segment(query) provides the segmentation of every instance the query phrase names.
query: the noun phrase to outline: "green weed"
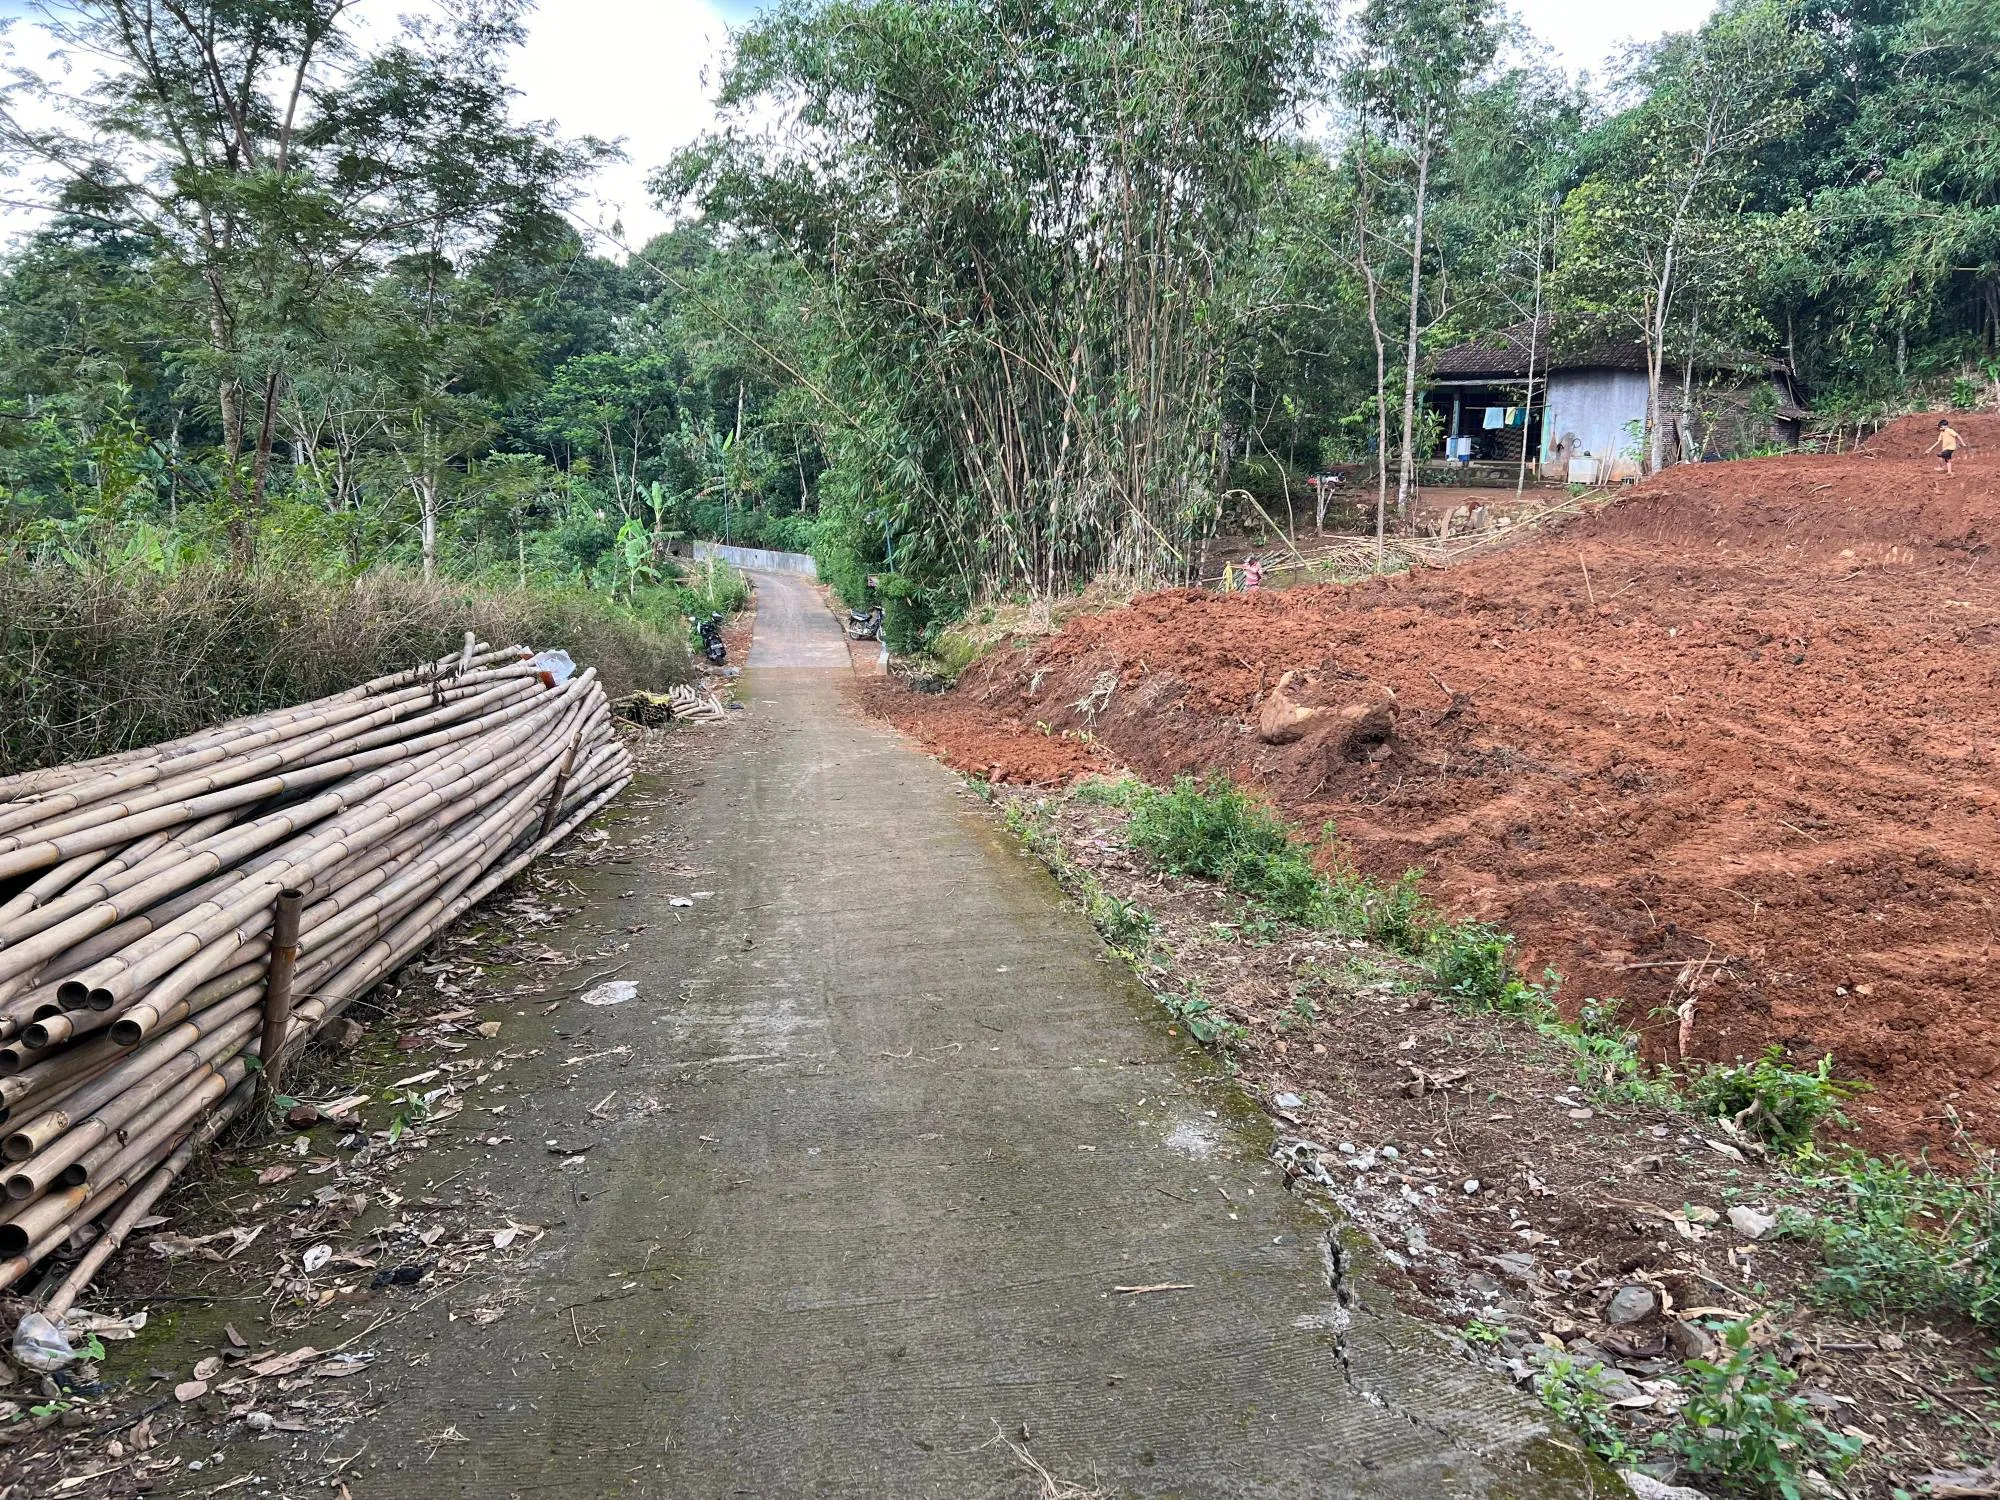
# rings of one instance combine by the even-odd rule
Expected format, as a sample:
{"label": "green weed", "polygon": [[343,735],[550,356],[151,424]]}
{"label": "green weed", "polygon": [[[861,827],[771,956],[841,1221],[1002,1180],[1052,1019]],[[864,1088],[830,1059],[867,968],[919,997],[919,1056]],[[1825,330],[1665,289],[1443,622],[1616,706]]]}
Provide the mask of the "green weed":
{"label": "green weed", "polygon": [[1308,921],[1320,907],[1325,887],[1307,852],[1280,817],[1216,774],[1203,784],[1190,777],[1178,777],[1172,788],[1139,798],[1126,831],[1131,846],[1168,874],[1214,879],[1292,921]]}
{"label": "green weed", "polygon": [[1468,1344],[1481,1348],[1497,1347],[1507,1330],[1507,1325],[1490,1323],[1475,1316],[1462,1331],[1462,1335]]}
{"label": "green weed", "polygon": [[1350,877],[1345,883],[1356,891],[1362,921],[1360,935],[1393,950],[1415,956],[1420,954],[1440,920],[1434,907],[1421,892],[1419,871],[1407,871],[1397,882],[1385,888],[1363,877]]}
{"label": "green weed", "polygon": [[1077,784],[1069,794],[1072,800],[1087,805],[1129,808],[1145,793],[1150,790],[1143,781],[1126,775],[1118,778],[1090,777]]}
{"label": "green weed", "polygon": [[1688,1080],[1688,1095],[1696,1107],[1708,1115],[1724,1120],[1780,1149],[1795,1154],[1810,1149],[1819,1126],[1829,1118],[1846,1123],[1838,1108],[1843,1101],[1862,1091],[1863,1085],[1835,1079],[1832,1075],[1833,1058],[1828,1054],[1809,1072],[1786,1065],[1781,1047],[1774,1045],[1757,1059],[1699,1069]]}
{"label": "green weed", "polygon": [[1638,1104],[1671,1104],[1671,1091],[1648,1076],[1639,1048],[1639,1038],[1618,1020],[1619,1001],[1593,998],[1583,1000],[1574,1025],[1554,1024],[1543,1029],[1569,1048],[1576,1081],[1608,1101]]}
{"label": "green weed", "polygon": [[1191,984],[1185,996],[1162,996],[1168,1011],[1204,1046],[1244,1039],[1247,1035],[1247,1029],[1232,1021],[1201,994],[1198,987]]}
{"label": "green weed", "polygon": [[1593,1453],[1616,1465],[1639,1456],[1618,1427],[1609,1401],[1592,1376],[1601,1366],[1581,1368],[1569,1358],[1556,1358],[1542,1373],[1537,1394],[1543,1407],[1552,1418],[1573,1430]]}
{"label": "green weed", "polygon": [[1835,1196],[1826,1212],[1810,1217],[1785,1215],[1786,1230],[1816,1243],[1826,1264],[1821,1290],[1829,1299],[1857,1314],[1958,1315],[1988,1330],[2000,1329],[2000,1163],[1991,1152],[1974,1148],[1973,1166],[1963,1173],[1943,1174],[1854,1152],[1829,1164],[1826,1171],[1808,1181]]}
{"label": "green weed", "polygon": [[1472,1009],[1538,1017],[1552,1009],[1544,988],[1522,981],[1513,964],[1514,941],[1511,936],[1487,924],[1470,923],[1439,927],[1431,935],[1425,962],[1440,995]]}
{"label": "green weed", "polygon": [[1860,1456],[1861,1441],[1833,1431],[1814,1418],[1810,1404],[1787,1393],[1797,1377],[1767,1353],[1750,1348],[1748,1323],[1734,1323],[1723,1331],[1724,1352],[1714,1361],[1691,1360],[1687,1367],[1693,1383],[1679,1423],[1659,1440],[1695,1475],[1747,1494],[1798,1500],[1809,1491],[1808,1472],[1816,1470],[1835,1479]]}
{"label": "green weed", "polygon": [[1105,890],[1092,876],[1084,900],[1086,913],[1103,938],[1114,950],[1141,956],[1150,945],[1159,927],[1152,913],[1140,904],[1122,899]]}

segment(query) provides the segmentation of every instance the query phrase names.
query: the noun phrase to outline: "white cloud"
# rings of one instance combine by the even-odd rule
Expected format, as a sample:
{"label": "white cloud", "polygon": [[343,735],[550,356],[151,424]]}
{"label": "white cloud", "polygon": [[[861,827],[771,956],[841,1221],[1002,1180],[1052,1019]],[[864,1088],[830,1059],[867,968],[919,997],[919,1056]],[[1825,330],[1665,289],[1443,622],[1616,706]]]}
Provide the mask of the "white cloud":
{"label": "white cloud", "polygon": [[608,165],[592,180],[590,197],[576,206],[579,214],[607,227],[622,219],[626,244],[636,247],[667,224],[644,189],[646,175],[711,124],[714,77],[727,39],[725,18],[713,0],[548,0],[530,20],[527,45],[517,54],[511,71],[525,115],[554,120],[566,134],[623,140],[628,160]]}
{"label": "white cloud", "polygon": [[1667,32],[1690,30],[1700,25],[1715,7],[1715,0],[1644,0],[1620,5],[1602,0],[1514,0],[1514,8],[1535,35],[1549,47],[1559,65],[1573,76],[1586,70],[1602,80],[1606,61],[1631,41],[1650,41]]}

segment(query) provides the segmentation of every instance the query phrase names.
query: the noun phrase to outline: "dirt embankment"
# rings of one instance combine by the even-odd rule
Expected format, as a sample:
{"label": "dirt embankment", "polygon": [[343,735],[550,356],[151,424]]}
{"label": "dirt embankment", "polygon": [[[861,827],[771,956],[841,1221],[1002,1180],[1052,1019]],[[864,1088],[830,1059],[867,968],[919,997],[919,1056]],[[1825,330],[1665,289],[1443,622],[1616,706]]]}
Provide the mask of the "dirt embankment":
{"label": "dirt embankment", "polygon": [[[1248,596],[1161,593],[991,656],[938,698],[875,690],[874,705],[966,770],[1043,782],[1119,761],[1155,779],[1216,768],[1259,788],[1309,825],[1330,819],[1361,867],[1385,875],[1421,866],[1440,900],[1517,932],[1531,966],[1560,969],[1566,999],[1620,997],[1656,1056],[1736,1057],[1778,1041],[1803,1058],[1832,1049],[1840,1070],[1875,1085],[1854,1112],[1875,1146],[1909,1150],[1948,1144],[1961,1121],[1977,1138],[2000,1141],[2000,996],[1995,996],[1993,872],[2000,863],[2000,780],[1992,753],[2000,706],[2000,594],[1990,549],[2000,530],[2000,417],[1957,422],[1973,449],[1948,479],[1923,454],[1936,422],[1899,423],[1857,454],[1676,468],[1604,511],[1474,565],[1368,583]],[[1288,695],[1324,709],[1291,744],[1264,743],[1257,709],[1288,671]],[[1397,695],[1396,729],[1385,741],[1352,734],[1337,710],[1379,690]]]}

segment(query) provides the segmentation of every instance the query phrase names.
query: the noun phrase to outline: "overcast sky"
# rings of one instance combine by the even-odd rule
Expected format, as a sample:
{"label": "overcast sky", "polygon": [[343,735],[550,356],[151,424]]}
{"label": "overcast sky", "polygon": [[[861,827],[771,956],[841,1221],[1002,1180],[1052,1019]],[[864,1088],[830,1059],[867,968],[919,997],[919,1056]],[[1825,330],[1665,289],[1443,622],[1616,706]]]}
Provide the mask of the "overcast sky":
{"label": "overcast sky", "polygon": [[[626,241],[635,246],[665,222],[648,201],[643,184],[647,172],[709,124],[713,75],[730,27],[754,13],[756,0],[545,0],[530,22],[529,41],[513,65],[524,114],[556,120],[566,132],[623,140],[629,160],[604,169],[579,213],[607,228],[622,220]],[[1694,26],[1711,10],[1715,0],[1638,0],[1618,6],[1601,0],[1513,0],[1516,10],[1568,71],[1600,70],[1605,58],[1624,43]],[[11,41],[22,62],[39,62],[47,48],[31,21],[22,19],[12,28]],[[387,18],[421,6],[423,0],[364,0],[362,13]],[[0,0],[0,15],[25,16],[26,0]],[[0,214],[0,227],[16,227],[18,218]]]}

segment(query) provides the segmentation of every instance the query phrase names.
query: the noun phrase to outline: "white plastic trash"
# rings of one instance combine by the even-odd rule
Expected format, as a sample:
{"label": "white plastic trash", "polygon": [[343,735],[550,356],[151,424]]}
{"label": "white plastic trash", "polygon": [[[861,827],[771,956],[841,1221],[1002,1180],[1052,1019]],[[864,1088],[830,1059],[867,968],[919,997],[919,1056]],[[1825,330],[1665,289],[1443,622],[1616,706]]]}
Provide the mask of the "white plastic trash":
{"label": "white plastic trash", "polygon": [[533,659],[533,664],[537,670],[550,680],[551,685],[559,686],[567,682],[576,672],[575,663],[566,651],[558,649],[537,653]]}
{"label": "white plastic trash", "polygon": [[12,1343],[11,1352],[14,1361],[25,1368],[44,1373],[54,1373],[76,1360],[78,1354],[69,1344],[62,1325],[40,1312],[29,1312],[20,1320]]}

